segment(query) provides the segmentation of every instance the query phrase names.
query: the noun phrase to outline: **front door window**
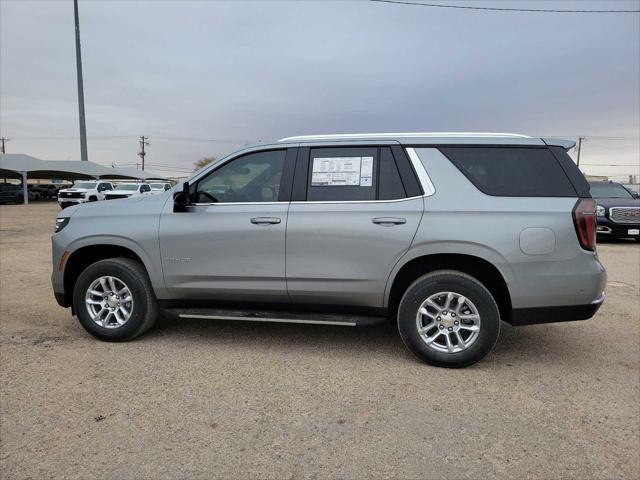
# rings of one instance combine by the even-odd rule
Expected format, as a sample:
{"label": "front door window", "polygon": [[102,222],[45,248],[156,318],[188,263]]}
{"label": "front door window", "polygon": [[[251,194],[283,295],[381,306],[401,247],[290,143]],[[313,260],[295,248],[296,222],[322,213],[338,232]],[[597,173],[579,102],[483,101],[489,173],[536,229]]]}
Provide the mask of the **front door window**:
{"label": "front door window", "polygon": [[280,188],[285,159],[286,150],[277,150],[252,153],[234,160],[215,170],[197,183],[195,195],[195,203],[235,203],[258,202],[277,202],[279,198]]}

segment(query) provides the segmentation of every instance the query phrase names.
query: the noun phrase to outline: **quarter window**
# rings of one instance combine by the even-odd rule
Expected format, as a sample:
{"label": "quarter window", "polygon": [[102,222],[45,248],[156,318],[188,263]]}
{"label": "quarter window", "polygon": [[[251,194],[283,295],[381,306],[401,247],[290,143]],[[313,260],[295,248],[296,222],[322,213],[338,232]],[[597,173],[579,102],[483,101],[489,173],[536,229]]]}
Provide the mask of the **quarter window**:
{"label": "quarter window", "polygon": [[252,153],[236,159],[220,167],[198,182],[195,195],[195,202],[200,203],[220,202],[225,203],[254,202],[278,202],[285,159],[286,150],[277,150]]}
{"label": "quarter window", "polygon": [[480,190],[488,195],[501,196],[542,197],[575,197],[577,194],[564,171],[552,153],[546,148],[500,147],[440,147],[441,152]]}

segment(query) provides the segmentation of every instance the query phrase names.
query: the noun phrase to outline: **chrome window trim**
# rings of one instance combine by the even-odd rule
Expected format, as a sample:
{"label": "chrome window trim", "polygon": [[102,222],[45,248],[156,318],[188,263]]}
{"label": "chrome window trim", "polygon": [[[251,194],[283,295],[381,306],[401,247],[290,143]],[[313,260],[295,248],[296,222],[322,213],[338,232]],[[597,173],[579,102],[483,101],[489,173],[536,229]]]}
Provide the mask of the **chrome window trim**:
{"label": "chrome window trim", "polygon": [[412,200],[424,198],[421,196],[414,196],[412,197],[407,197],[398,199],[384,200],[360,200],[342,201],[338,200],[316,201],[293,201],[289,203],[293,204],[364,204],[387,203],[394,203]]}
{"label": "chrome window trim", "polygon": [[270,205],[287,204],[291,202],[281,201],[283,202],[221,202],[199,203],[193,203],[188,206],[214,206],[235,205]]}
{"label": "chrome window trim", "polygon": [[417,175],[424,192],[424,197],[426,197],[434,195],[436,191],[434,186],[422,162],[416,152],[414,148],[410,147],[405,149]]}
{"label": "chrome window trim", "polygon": [[[405,148],[425,195],[386,200],[350,200],[302,201],[280,202],[223,202],[195,203],[190,206],[212,206],[235,205],[252,205],[307,204],[375,204],[394,203],[422,198],[434,195],[436,191],[434,186],[424,166],[416,153],[414,147]],[[205,172],[197,176],[198,178],[206,174],[212,173],[223,165],[242,155],[254,152],[249,151],[245,151],[240,155],[228,156],[232,158],[222,159]],[[270,148],[264,148],[264,150],[279,150],[283,148],[279,148],[269,145]],[[259,151],[263,149],[262,148],[254,150]]]}
{"label": "chrome window trim", "polygon": [[336,200],[334,201],[302,201],[280,202],[223,202],[201,203],[194,203],[189,206],[213,206],[236,205],[269,205],[292,204],[355,204],[384,203],[393,203],[418,199],[424,198],[422,196],[415,196],[411,197],[407,197],[398,199],[382,200],[365,200],[343,201]]}

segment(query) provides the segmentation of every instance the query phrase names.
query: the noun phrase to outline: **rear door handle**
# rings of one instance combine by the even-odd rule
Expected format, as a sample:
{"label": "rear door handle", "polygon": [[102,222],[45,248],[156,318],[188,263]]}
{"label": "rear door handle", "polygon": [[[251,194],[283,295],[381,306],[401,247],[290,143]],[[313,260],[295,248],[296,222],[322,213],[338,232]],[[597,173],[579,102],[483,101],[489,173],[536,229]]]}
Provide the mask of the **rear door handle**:
{"label": "rear door handle", "polygon": [[281,219],[276,217],[255,217],[250,220],[252,224],[261,225],[277,224],[281,223]]}
{"label": "rear door handle", "polygon": [[406,223],[406,219],[404,218],[392,217],[377,217],[372,219],[372,223],[383,226],[389,226],[405,224]]}

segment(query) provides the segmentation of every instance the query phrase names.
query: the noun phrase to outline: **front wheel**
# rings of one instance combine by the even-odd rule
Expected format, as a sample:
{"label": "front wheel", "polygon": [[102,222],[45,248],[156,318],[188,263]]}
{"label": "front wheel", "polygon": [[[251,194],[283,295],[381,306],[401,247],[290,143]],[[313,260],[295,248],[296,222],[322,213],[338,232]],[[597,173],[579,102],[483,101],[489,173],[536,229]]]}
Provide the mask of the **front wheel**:
{"label": "front wheel", "polygon": [[148,276],[143,266],[134,260],[123,258],[114,258],[96,262],[85,269],[78,278],[73,291],[73,299],[74,309],[82,326],[94,337],[107,341],[123,341],[130,340],[145,332],[154,324],[158,314],[157,302]]}
{"label": "front wheel", "polygon": [[499,334],[500,320],[499,309],[493,297],[483,284],[473,277],[461,272],[449,270],[442,270],[430,273],[419,278],[407,289],[400,303],[398,311],[398,327],[402,340],[410,351],[421,360],[432,365],[444,367],[465,367],[477,362],[487,355],[496,343]]}

